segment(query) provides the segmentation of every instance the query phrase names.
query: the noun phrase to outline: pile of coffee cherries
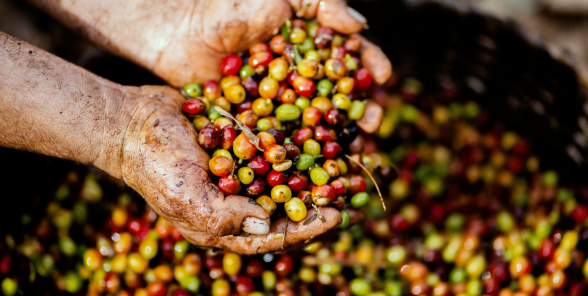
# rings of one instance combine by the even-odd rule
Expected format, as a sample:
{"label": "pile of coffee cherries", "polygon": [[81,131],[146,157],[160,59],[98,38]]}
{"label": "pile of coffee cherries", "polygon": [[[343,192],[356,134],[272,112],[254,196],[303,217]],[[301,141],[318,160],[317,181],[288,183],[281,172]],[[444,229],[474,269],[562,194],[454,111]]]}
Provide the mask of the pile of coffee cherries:
{"label": "pile of coffee cherries", "polygon": [[[188,243],[179,232],[149,209],[139,196],[129,194],[109,181],[97,180],[83,168],[67,175],[54,192],[41,196],[19,195],[25,206],[12,209],[21,219],[0,218],[12,231],[3,233],[0,242],[0,285],[4,295],[56,295],[69,293],[76,295],[156,296],[211,295],[217,296],[308,295],[335,295],[344,296],[457,295],[461,296],[492,295],[508,296],[585,295],[588,290],[588,186],[584,184],[562,186],[557,172],[542,169],[529,141],[509,130],[474,102],[463,98],[455,84],[449,81],[428,90],[417,79],[396,79],[400,82],[386,90],[374,90],[374,98],[385,107],[385,118],[379,130],[371,136],[363,136],[361,153],[378,155],[382,163],[374,177],[383,189],[388,211],[383,211],[378,195],[370,194],[365,209],[367,218],[365,222],[286,254],[247,256],[201,249]],[[387,164],[396,167],[397,176],[389,174]],[[366,183],[366,191],[370,192],[372,184]],[[383,144],[393,149],[378,149]]]}
{"label": "pile of coffee cherries", "polygon": [[[277,203],[283,203],[286,214],[293,222],[305,219],[308,206],[336,206],[342,209],[348,196],[353,207],[360,208],[367,202],[366,185],[360,164],[366,166],[368,171],[379,165],[367,155],[353,155],[352,160],[343,157],[349,150],[347,146],[355,140],[360,129],[371,131],[377,130],[377,120],[362,120],[373,79],[367,70],[363,69],[357,56],[362,44],[360,38],[343,36],[311,20],[295,19],[286,23],[279,34],[273,37],[269,43],[257,43],[247,52],[226,57],[220,67],[223,77],[220,83],[209,81],[203,85],[187,84],[182,91],[188,98],[182,109],[192,120],[197,131],[199,145],[210,153],[209,168],[219,189],[227,195],[241,195],[253,198],[271,215],[277,210]],[[348,216],[344,210],[344,221]]]}

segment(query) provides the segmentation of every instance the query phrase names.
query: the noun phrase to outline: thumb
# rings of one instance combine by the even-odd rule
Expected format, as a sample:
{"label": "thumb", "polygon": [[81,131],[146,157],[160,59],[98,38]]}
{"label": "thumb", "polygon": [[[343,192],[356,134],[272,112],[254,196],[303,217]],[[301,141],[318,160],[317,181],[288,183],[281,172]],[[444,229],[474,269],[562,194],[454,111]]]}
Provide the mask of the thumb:
{"label": "thumb", "polygon": [[316,17],[320,24],[331,28],[343,34],[350,34],[357,33],[363,29],[367,24],[366,18],[354,9],[348,6],[344,0],[289,0],[291,5],[297,13],[298,17],[312,18]]}

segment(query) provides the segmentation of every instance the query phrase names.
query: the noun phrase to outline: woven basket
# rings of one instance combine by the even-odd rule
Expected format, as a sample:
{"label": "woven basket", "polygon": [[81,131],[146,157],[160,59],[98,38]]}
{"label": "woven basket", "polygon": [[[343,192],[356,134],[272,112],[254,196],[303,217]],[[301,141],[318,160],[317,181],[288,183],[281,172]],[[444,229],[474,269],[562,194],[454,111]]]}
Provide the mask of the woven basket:
{"label": "woven basket", "polygon": [[364,34],[381,46],[392,61],[396,72],[403,76],[414,76],[428,85],[441,83],[440,78],[449,77],[458,85],[463,96],[476,99],[481,106],[488,109],[492,117],[503,122],[507,128],[515,131],[530,140],[534,151],[541,157],[542,169],[556,169],[564,182],[588,182],[588,76],[575,65],[572,58],[562,51],[543,43],[540,39],[523,31],[514,23],[494,18],[467,7],[461,7],[450,1],[413,1],[365,0],[361,1],[350,1],[350,5],[366,16],[370,27]]}

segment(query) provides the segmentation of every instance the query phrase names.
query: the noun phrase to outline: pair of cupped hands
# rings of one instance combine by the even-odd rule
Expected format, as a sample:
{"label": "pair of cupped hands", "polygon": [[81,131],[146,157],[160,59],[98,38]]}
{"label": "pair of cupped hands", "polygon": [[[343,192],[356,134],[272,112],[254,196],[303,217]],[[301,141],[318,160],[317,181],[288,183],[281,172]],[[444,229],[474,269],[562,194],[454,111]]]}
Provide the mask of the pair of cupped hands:
{"label": "pair of cupped hands", "polygon": [[[252,199],[240,196],[225,196],[210,182],[208,166],[209,156],[198,144],[196,131],[191,123],[181,112],[181,106],[185,99],[176,89],[165,86],[128,87],[102,81],[118,91],[121,100],[126,100],[121,111],[125,128],[122,136],[112,136],[93,164],[126,183],[144,197],[152,209],[177,228],[187,240],[199,246],[219,248],[245,254],[272,252],[301,245],[339,225],[342,219],[337,209],[325,207],[320,210],[327,222],[316,219],[304,226],[304,221],[286,223],[286,217],[271,222],[267,212]],[[219,63],[228,54],[246,50],[256,42],[268,40],[296,11],[308,18],[317,18],[321,25],[330,27],[343,34],[356,34],[366,26],[365,18],[347,6],[343,0],[126,0],[57,1],[47,0],[30,0],[39,7],[108,51],[130,60],[153,72],[175,87],[181,87],[188,83],[221,79]],[[391,65],[381,49],[364,40],[360,58],[363,65],[372,75],[376,83],[383,84],[391,75]],[[362,214],[351,210],[351,223],[359,221]],[[257,234],[246,236],[240,235],[244,227]],[[274,234],[286,234],[284,241]],[[311,208],[308,215],[315,213]]]}

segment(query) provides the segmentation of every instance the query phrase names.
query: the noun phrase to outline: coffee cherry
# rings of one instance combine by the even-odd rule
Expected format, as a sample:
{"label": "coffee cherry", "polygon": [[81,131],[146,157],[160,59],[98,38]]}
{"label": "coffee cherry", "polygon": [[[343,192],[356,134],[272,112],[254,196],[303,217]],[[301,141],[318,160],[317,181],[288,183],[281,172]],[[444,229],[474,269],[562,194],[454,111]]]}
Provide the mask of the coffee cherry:
{"label": "coffee cherry", "polygon": [[346,74],[347,70],[345,65],[340,59],[336,59],[330,58],[332,59],[328,59],[325,63],[325,72],[328,77],[332,79],[339,79],[343,78]]}
{"label": "coffee cherry", "polygon": [[212,101],[221,96],[221,90],[219,84],[215,81],[209,81],[204,84],[203,89],[203,94],[206,99],[208,99],[208,101]]}
{"label": "coffee cherry", "polygon": [[360,175],[350,174],[352,175],[348,175],[348,177],[350,185],[348,189],[349,194],[354,194],[356,193],[365,191],[366,186],[365,181]]}
{"label": "coffee cherry", "polygon": [[233,157],[229,151],[224,149],[218,149],[212,154],[212,158],[214,158],[218,156],[223,156],[227,158],[232,162],[233,162]]}
{"label": "coffee cherry", "polygon": [[[249,76],[242,79],[241,84],[248,94],[249,94],[253,97],[255,97],[259,96],[259,83],[257,79],[250,76]],[[244,112],[238,110],[244,110],[239,108],[239,106],[238,105],[237,110],[239,112]]]}
{"label": "coffee cherry", "polygon": [[287,202],[292,197],[292,193],[290,188],[288,186],[284,185],[278,185],[274,187],[273,187],[271,191],[271,197],[274,202],[279,203]]}
{"label": "coffee cherry", "polygon": [[233,75],[231,76],[226,76],[222,78],[219,84],[221,91],[225,92],[227,88],[228,87],[232,85],[239,85],[241,82],[241,80],[239,76]]}
{"label": "coffee cherry", "polygon": [[247,196],[252,197],[257,197],[263,194],[264,191],[266,186],[266,182],[263,178],[259,177],[255,178],[253,182],[248,185],[245,190]]}
{"label": "coffee cherry", "polygon": [[[236,105],[236,111],[240,114],[245,112],[249,110],[251,110],[252,102],[252,101],[247,99],[241,103]],[[254,88],[257,90],[257,87]]]}
{"label": "coffee cherry", "polygon": [[286,174],[280,171],[271,170],[267,175],[266,179],[267,179],[268,186],[269,185],[273,187],[286,183],[287,179],[287,178]]}
{"label": "coffee cherry", "polygon": [[297,71],[301,76],[309,78],[313,78],[318,72],[319,65],[317,61],[307,59],[303,59],[298,65]]}
{"label": "coffee cherry", "polygon": [[220,146],[221,148],[226,150],[231,149],[236,138],[237,137],[235,128],[231,125],[227,125],[221,130],[220,135]]}
{"label": "coffee cherry", "polygon": [[202,87],[200,84],[194,83],[190,83],[185,86],[183,90],[189,96],[187,97],[193,98],[198,97],[202,95]]}
{"label": "coffee cherry", "polygon": [[295,79],[294,80],[292,84],[295,92],[299,95],[305,97],[311,97],[315,91],[315,83],[310,79],[306,77],[300,76]]}
{"label": "coffee cherry", "polygon": [[302,43],[306,38],[306,32],[304,29],[300,28],[293,28],[291,33],[290,34],[290,42],[295,43],[293,44]]}
{"label": "coffee cherry", "polygon": [[241,184],[237,178],[231,175],[227,176],[223,176],[219,181],[218,186],[220,190],[224,193],[228,195],[235,195],[239,193],[241,189]]}
{"label": "coffee cherry", "polygon": [[291,160],[287,159],[283,161],[282,162],[273,164],[272,167],[275,171],[277,171],[282,172],[287,170],[291,167],[293,163]]}
{"label": "coffee cherry", "polygon": [[333,188],[329,185],[320,185],[313,188],[312,193],[312,199],[314,203],[318,206],[325,206],[329,204],[335,197],[335,192]]}
{"label": "coffee cherry", "polygon": [[93,249],[87,249],[84,253],[84,262],[86,267],[91,270],[96,270],[101,267],[101,266],[103,259],[102,255],[95,249],[91,248]]}
{"label": "coffee cherry", "polygon": [[369,195],[365,192],[361,192],[354,194],[350,202],[351,206],[355,208],[361,208],[365,206],[369,201]]}
{"label": "coffee cherry", "polygon": [[[259,94],[262,98],[273,99],[278,95],[279,87],[278,81],[276,79],[268,77],[264,77],[261,81],[259,85]],[[273,110],[273,105],[272,108]]]}
{"label": "coffee cherry", "polygon": [[271,50],[270,46],[267,44],[263,42],[258,42],[249,48],[249,54],[252,56],[259,52],[270,52]]}
{"label": "coffee cherry", "polygon": [[314,157],[308,154],[301,154],[298,160],[295,164],[298,171],[305,171],[309,169],[313,164],[314,166]]}
{"label": "coffee cherry", "polygon": [[190,99],[185,102],[182,107],[182,110],[189,115],[194,116],[203,115],[206,113],[207,109],[208,106],[206,104],[202,99],[198,98],[193,98],[195,99]]}
{"label": "coffee cherry", "polygon": [[241,183],[246,185],[251,183],[254,179],[255,175],[254,176],[254,172],[251,168],[247,167],[241,167],[238,172],[238,178]]}
{"label": "coffee cherry", "polygon": [[286,45],[286,41],[283,35],[277,35],[273,37],[269,43],[269,45],[271,49],[272,52],[276,54],[283,54],[284,52],[284,46]]}
{"label": "coffee cherry", "polygon": [[219,144],[220,140],[220,135],[217,129],[211,124],[210,124],[200,131],[198,137],[198,141],[201,147],[205,149],[211,149],[215,147]]}
{"label": "coffee cherry", "polygon": [[220,117],[214,121],[214,125],[217,130],[222,131],[223,128],[230,125],[233,125],[233,122],[229,119],[224,117]]}
{"label": "coffee cherry", "polygon": [[300,108],[294,105],[290,104],[281,104],[276,110],[276,118],[282,122],[295,120],[299,118],[301,113]]}
{"label": "coffee cherry", "polygon": [[277,144],[283,144],[285,139],[285,136],[283,132],[276,130],[276,128],[280,128],[281,126],[280,122],[274,117],[266,117],[266,119],[270,120],[273,124],[275,128],[272,128],[266,131],[270,134],[275,138]]}
{"label": "coffee cherry", "polygon": [[350,108],[348,115],[349,119],[354,120],[360,120],[363,116],[365,108],[365,102],[359,101],[353,101]]}
{"label": "coffee cherry", "polygon": [[287,61],[283,58],[277,58],[273,60],[272,61],[269,66],[269,75],[274,79],[278,81],[283,81],[281,80],[287,79],[286,78],[288,74],[289,65]]}
{"label": "coffee cherry", "polygon": [[269,163],[264,159],[264,157],[259,156],[255,156],[247,163],[247,167],[251,168],[254,171],[255,175],[260,176],[264,175],[269,171],[270,167]]}
{"label": "coffee cherry", "polygon": [[307,127],[300,129],[296,132],[294,134],[292,138],[294,142],[297,146],[303,146],[305,142],[313,137],[313,130]]}
{"label": "coffee cherry", "polygon": [[347,52],[344,47],[340,46],[333,46],[331,49],[331,59],[344,60],[345,56],[346,56]]}
{"label": "coffee cherry", "polygon": [[240,256],[238,254],[232,253],[228,253],[224,255],[223,260],[223,270],[230,276],[234,276],[238,274],[240,270],[242,265],[242,261]]}
{"label": "coffee cherry", "polygon": [[233,165],[233,163],[226,157],[222,156],[218,156],[213,158],[209,161],[209,167],[212,173],[216,176],[223,177],[223,176],[227,176],[231,173]]}
{"label": "coffee cherry", "polygon": [[296,78],[300,77],[300,74],[295,70],[291,72],[290,72],[287,77],[286,80],[288,83],[289,84],[293,86],[296,79]]}
{"label": "coffee cherry", "polygon": [[222,75],[227,76],[232,75],[236,75],[239,71],[240,70],[242,65],[242,61],[240,57],[236,55],[230,55],[223,59],[221,63],[221,67],[220,67]]}
{"label": "coffee cherry", "polygon": [[346,117],[340,112],[336,109],[329,109],[325,114],[325,121],[330,124],[336,126],[340,126],[346,121]]}
{"label": "coffee cherry", "polygon": [[248,63],[253,69],[257,69],[263,66],[266,70],[267,69],[273,58],[271,52],[266,51],[262,51],[251,55],[251,56],[248,61]]}
{"label": "coffee cherry", "polygon": [[351,107],[351,102],[350,98],[346,95],[344,94],[338,93],[333,96],[332,103],[334,108],[345,110],[349,110]]}
{"label": "coffee cherry", "polygon": [[267,149],[267,148],[276,144],[276,140],[274,136],[267,132],[261,132],[257,134],[257,136],[259,139],[259,146],[263,149]]}
{"label": "coffee cherry", "polygon": [[337,136],[336,131],[332,129],[325,126],[320,125],[315,127],[314,137],[316,141],[335,141],[337,140]]}
{"label": "coffee cherry", "polygon": [[293,197],[290,199],[284,204],[284,208],[288,217],[293,221],[296,222],[303,220],[306,216],[307,215],[307,211],[306,206],[302,200],[296,197]]}
{"label": "coffee cherry", "polygon": [[270,163],[279,163],[286,159],[286,149],[280,145],[273,145],[269,147],[268,147],[266,151],[264,153],[264,158]]}
{"label": "coffee cherry", "polygon": [[343,77],[337,81],[337,90],[338,92],[346,95],[351,93],[354,89],[355,85],[354,79],[350,77]]}
{"label": "coffee cherry", "polygon": [[372,77],[366,69],[359,69],[354,75],[355,86],[356,90],[360,92],[368,90],[371,86],[373,81]]}
{"label": "coffee cherry", "polygon": [[324,27],[320,27],[317,31],[314,40],[315,45],[319,48],[321,49],[326,48],[330,45],[331,41],[332,40],[335,33],[332,28]]}
{"label": "coffee cherry", "polygon": [[335,177],[339,175],[340,171],[339,167],[336,161],[331,159],[329,159],[325,161],[323,165],[323,169],[327,172],[330,177]]}
{"label": "coffee cherry", "polygon": [[232,104],[239,104],[243,102],[245,100],[246,94],[245,88],[242,85],[238,84],[233,84],[228,86],[224,89],[224,93],[226,100],[227,100]]}
{"label": "coffee cherry", "polygon": [[310,173],[310,178],[314,184],[319,185],[323,185],[327,183],[329,179],[329,174],[323,168],[319,167],[312,169]]}
{"label": "coffee cherry", "polygon": [[210,125],[210,120],[205,116],[196,116],[193,120],[192,122],[196,130],[199,132],[206,127],[209,123]]}
{"label": "coffee cherry", "polygon": [[292,144],[284,144],[283,146],[286,150],[286,159],[289,159],[295,162],[296,161],[297,161],[300,155],[300,150],[296,145]]}
{"label": "coffee cherry", "polygon": [[265,131],[269,129],[273,128],[273,122],[266,118],[262,118],[257,121],[256,126],[260,131]]}
{"label": "coffee cherry", "polygon": [[294,90],[290,89],[286,89],[280,96],[280,100],[282,104],[294,104],[297,98],[295,93]]}
{"label": "coffee cherry", "polygon": [[277,207],[276,203],[272,200],[272,198],[266,195],[262,195],[256,199],[256,202],[271,216],[275,211]]}
{"label": "coffee cherry", "polygon": [[315,107],[316,108],[323,114],[325,114],[328,110],[333,108],[333,106],[331,102],[328,98],[322,97],[315,97],[311,102],[311,106]]}
{"label": "coffee cherry", "polygon": [[327,159],[333,159],[337,157],[342,150],[342,147],[336,142],[332,141],[328,141],[324,143],[322,151],[322,155]]}
{"label": "coffee cherry", "polygon": [[302,119],[304,123],[310,126],[314,125],[320,122],[322,115],[320,111],[317,108],[313,107],[309,107],[303,110]]}
{"label": "coffee cherry", "polygon": [[245,134],[241,133],[236,137],[234,142],[233,143],[233,151],[235,155],[239,158],[247,160],[252,158],[255,154],[257,150],[255,146],[249,142]]}
{"label": "coffee cherry", "polygon": [[252,110],[248,110],[241,113],[237,116],[237,120],[241,121],[244,124],[251,129],[255,127],[259,117]]}
{"label": "coffee cherry", "polygon": [[266,116],[270,115],[273,110],[274,107],[271,99],[267,99],[261,98],[256,100],[255,100],[252,105],[252,111],[259,116]]}
{"label": "coffee cherry", "polygon": [[308,185],[309,181],[309,178],[305,173],[296,172],[294,173],[288,177],[287,184],[289,188],[294,191],[302,191],[306,189]]}
{"label": "coffee cherry", "polygon": [[316,141],[312,139],[309,139],[305,141],[303,147],[303,152],[310,155],[315,156],[320,154],[321,150],[320,144]]}
{"label": "coffee cherry", "polygon": [[334,180],[329,184],[334,190],[336,198],[337,197],[342,196],[346,193],[347,189],[341,180]]}

